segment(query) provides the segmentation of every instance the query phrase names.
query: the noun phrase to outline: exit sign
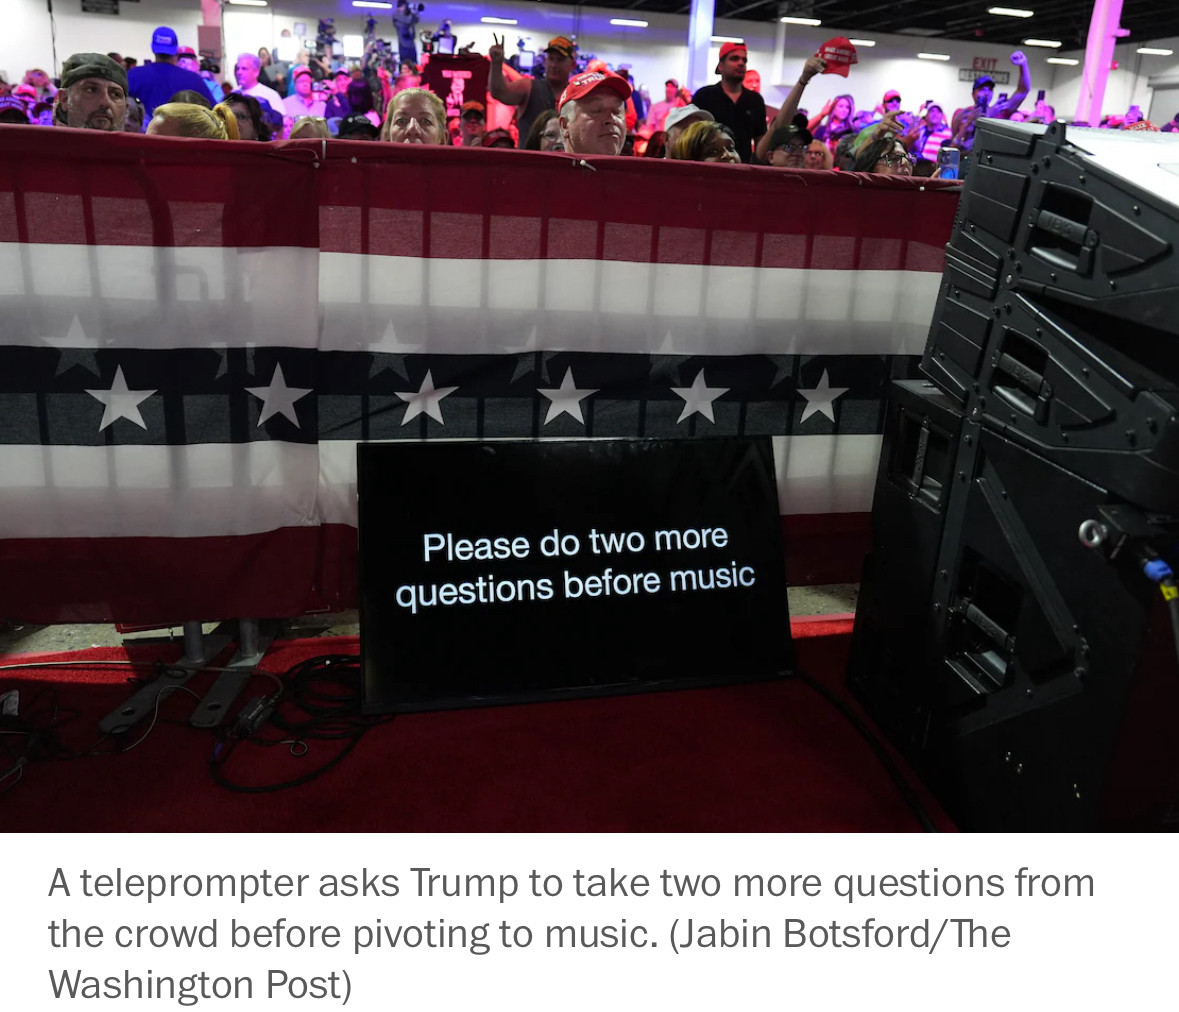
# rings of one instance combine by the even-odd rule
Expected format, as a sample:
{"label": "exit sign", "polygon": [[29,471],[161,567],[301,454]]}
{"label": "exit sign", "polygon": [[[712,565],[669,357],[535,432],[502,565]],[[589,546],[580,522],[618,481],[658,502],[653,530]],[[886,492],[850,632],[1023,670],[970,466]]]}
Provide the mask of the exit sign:
{"label": "exit sign", "polygon": [[992,78],[996,84],[1007,85],[1010,80],[1010,71],[1004,70],[997,70],[985,71],[974,68],[959,68],[959,80],[971,82],[984,75]]}

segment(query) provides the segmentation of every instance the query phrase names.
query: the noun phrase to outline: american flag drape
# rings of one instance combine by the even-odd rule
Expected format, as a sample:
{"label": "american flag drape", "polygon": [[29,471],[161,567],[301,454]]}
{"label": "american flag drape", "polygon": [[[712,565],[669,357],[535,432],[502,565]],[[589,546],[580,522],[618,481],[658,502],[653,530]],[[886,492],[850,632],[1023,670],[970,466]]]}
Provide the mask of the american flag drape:
{"label": "american flag drape", "polygon": [[[275,615],[356,603],[355,448],[357,440],[771,434],[775,439],[782,515],[828,531],[869,510],[888,379],[913,375],[926,336],[956,204],[957,184],[755,168],[353,143],[238,144],[0,127],[0,614],[34,621],[110,620],[137,622]],[[795,539],[796,561],[821,543]]]}

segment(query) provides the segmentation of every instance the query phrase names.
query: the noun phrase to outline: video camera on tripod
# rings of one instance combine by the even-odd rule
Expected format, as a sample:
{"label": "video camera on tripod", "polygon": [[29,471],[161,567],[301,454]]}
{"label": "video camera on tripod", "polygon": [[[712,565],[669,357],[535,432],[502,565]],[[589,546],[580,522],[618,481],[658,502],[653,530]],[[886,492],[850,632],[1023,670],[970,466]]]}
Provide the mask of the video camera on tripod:
{"label": "video camera on tripod", "polygon": [[369,64],[383,68],[395,77],[400,64],[397,46],[393,46],[388,40],[376,38],[377,22],[376,18],[369,16],[366,21],[366,28],[364,37],[366,60]]}
{"label": "video camera on tripod", "polygon": [[343,43],[336,36],[336,29],[332,17],[318,20],[315,55],[321,59],[328,55],[339,57],[343,57]]}

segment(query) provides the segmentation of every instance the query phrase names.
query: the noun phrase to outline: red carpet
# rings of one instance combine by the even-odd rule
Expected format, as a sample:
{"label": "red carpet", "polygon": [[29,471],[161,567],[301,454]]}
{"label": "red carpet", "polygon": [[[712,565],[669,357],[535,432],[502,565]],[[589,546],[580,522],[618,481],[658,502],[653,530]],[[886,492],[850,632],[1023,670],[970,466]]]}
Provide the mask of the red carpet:
{"label": "red carpet", "polygon": [[[635,831],[650,832],[917,831],[921,824],[864,740],[828,701],[798,680],[631,696],[407,715],[373,727],[338,765],[305,785],[277,792],[242,795],[215,784],[209,770],[215,735],[186,725],[195,699],[176,691],[161,701],[159,721],[148,737],[132,749],[112,756],[35,760],[0,782],[0,821],[6,831],[450,832]],[[42,668],[0,672],[0,693],[17,687],[32,724],[47,722],[58,707],[56,740],[72,752],[89,750],[98,738],[95,722],[132,694],[124,670]],[[241,742],[220,770],[225,777],[241,784],[260,785],[300,777],[340,752],[340,743],[313,741],[306,757],[292,759],[286,746],[263,748]],[[845,699],[843,677],[850,637],[847,616],[795,623],[799,667]],[[315,655],[358,652],[357,638],[282,641],[268,653],[263,668],[278,674]],[[35,659],[107,659],[129,656],[121,647]],[[954,827],[919,787],[921,800],[941,829]],[[258,677],[241,699],[271,691],[272,683]],[[27,739],[9,734],[1,740],[18,756]],[[130,745],[146,731],[146,720],[126,735],[121,747]],[[201,674],[188,683],[200,693],[212,676]],[[13,759],[0,749],[0,775],[12,767]],[[34,657],[4,657],[3,663],[33,661]],[[278,732],[266,725],[260,735],[276,739]],[[34,744],[39,750],[55,747],[48,738]]]}

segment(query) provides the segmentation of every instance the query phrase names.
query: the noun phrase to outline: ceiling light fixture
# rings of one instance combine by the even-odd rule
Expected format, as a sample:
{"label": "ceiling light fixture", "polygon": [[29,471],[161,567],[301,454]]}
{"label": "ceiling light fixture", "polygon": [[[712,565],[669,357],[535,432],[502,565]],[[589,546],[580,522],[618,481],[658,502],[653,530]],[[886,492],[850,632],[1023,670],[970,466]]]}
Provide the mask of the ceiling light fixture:
{"label": "ceiling light fixture", "polygon": [[823,23],[820,19],[800,17],[784,16],[778,19],[780,23],[801,25],[815,27],[819,26]]}
{"label": "ceiling light fixture", "polygon": [[1063,45],[1061,41],[1052,40],[1030,39],[1023,40],[1023,44],[1028,46],[1058,49]]}
{"label": "ceiling light fixture", "polygon": [[609,23],[615,26],[623,26],[644,28],[648,27],[648,22],[644,20],[618,19],[611,19]]}
{"label": "ceiling light fixture", "polygon": [[926,60],[947,61],[951,59],[950,55],[946,54],[930,53],[918,53],[917,58]]}
{"label": "ceiling light fixture", "polygon": [[873,47],[877,44],[874,40],[856,39],[849,39],[848,41],[853,45],[863,47]]}
{"label": "ceiling light fixture", "polygon": [[1049,64],[1067,66],[1075,66],[1079,64],[1079,59],[1049,57],[1046,61]]}
{"label": "ceiling light fixture", "polygon": [[515,19],[510,19],[494,17],[481,17],[480,19],[481,23],[490,24],[517,25],[518,21]]}
{"label": "ceiling light fixture", "polygon": [[989,7],[986,12],[992,15],[1020,18],[1029,18],[1034,15],[1034,11],[1028,10],[1003,7]]}
{"label": "ceiling light fixture", "polygon": [[267,0],[227,0],[228,3],[232,5],[263,7],[269,6]]}
{"label": "ceiling light fixture", "polygon": [[1168,56],[1173,55],[1174,50],[1168,49],[1141,47],[1136,50],[1137,53],[1145,55],[1151,55]]}
{"label": "ceiling light fixture", "polygon": [[383,2],[383,0],[352,0],[352,6],[358,8],[387,9],[393,9],[393,3],[387,2]]}
{"label": "ceiling light fixture", "polygon": [[735,43],[743,43],[745,39],[738,37],[712,35],[711,38],[711,42],[716,43],[734,42]]}

